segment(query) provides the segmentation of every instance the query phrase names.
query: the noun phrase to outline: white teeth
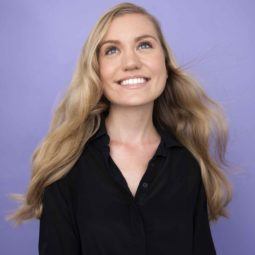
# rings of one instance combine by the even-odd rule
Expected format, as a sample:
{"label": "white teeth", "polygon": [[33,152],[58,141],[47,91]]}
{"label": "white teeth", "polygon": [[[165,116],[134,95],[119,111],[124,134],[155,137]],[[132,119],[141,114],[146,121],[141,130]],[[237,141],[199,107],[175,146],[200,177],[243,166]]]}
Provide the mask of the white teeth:
{"label": "white teeth", "polygon": [[146,81],[146,79],[144,78],[135,78],[133,79],[129,79],[121,81],[121,83],[119,84],[124,85],[134,84],[145,83]]}

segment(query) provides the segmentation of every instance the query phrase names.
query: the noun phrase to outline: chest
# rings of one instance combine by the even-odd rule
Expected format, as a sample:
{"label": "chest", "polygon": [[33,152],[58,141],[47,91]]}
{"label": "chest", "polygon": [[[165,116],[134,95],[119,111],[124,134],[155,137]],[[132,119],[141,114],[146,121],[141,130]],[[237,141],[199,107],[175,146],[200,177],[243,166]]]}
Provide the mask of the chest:
{"label": "chest", "polygon": [[140,182],[147,169],[149,161],[154,155],[159,145],[160,139],[158,142],[150,145],[144,146],[125,146],[117,144],[110,143],[110,155],[112,159],[117,166],[121,173],[125,179],[132,194],[134,197]]}

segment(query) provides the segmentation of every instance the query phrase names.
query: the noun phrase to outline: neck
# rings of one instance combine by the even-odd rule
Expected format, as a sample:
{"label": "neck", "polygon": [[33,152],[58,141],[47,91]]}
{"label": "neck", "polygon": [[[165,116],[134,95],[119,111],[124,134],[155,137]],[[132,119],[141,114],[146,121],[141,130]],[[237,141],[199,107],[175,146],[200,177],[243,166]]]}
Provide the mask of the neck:
{"label": "neck", "polygon": [[127,107],[117,106],[111,105],[109,112],[105,120],[105,125],[111,141],[121,144],[132,145],[145,144],[143,145],[157,142],[161,138],[154,126],[152,116],[153,108],[153,104],[149,105]]}

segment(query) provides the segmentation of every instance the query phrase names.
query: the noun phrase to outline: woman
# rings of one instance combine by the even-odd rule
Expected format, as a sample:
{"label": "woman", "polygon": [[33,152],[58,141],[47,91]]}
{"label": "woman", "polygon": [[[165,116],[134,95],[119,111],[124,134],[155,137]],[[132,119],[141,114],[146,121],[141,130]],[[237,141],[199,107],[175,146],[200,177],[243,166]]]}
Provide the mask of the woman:
{"label": "woman", "polygon": [[[220,216],[229,217],[225,207],[230,202],[232,194],[231,186],[222,170],[222,166],[227,165],[224,158],[227,141],[227,125],[219,105],[207,96],[199,84],[178,67],[161,31],[158,21],[143,8],[131,3],[122,3],[109,10],[100,19],[86,41],[71,84],[56,111],[48,134],[33,154],[31,181],[21,207],[8,218],[18,223],[33,218],[40,218],[39,254],[112,254],[216,254],[210,230],[209,221],[216,221]],[[209,140],[215,134],[215,155],[210,155]]]}

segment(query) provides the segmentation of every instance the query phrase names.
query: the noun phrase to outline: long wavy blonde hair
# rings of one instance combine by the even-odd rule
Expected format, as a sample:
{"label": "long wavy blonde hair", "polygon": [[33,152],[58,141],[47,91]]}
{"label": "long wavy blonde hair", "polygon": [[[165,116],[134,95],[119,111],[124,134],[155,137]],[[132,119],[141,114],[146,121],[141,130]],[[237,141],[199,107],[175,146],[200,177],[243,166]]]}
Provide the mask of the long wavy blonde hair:
{"label": "long wavy blonde hair", "polygon": [[[164,91],[154,102],[153,116],[156,123],[169,129],[194,156],[200,165],[202,178],[205,188],[208,201],[208,208],[209,220],[217,220],[220,216],[229,217],[226,207],[232,197],[232,187],[223,172],[223,168],[229,166],[225,158],[226,147],[228,138],[228,125],[221,106],[207,96],[198,82],[177,65],[173,55],[163,36],[160,25],[156,18],[143,8],[132,3],[125,2],[115,6],[105,13],[98,21],[85,42],[71,82],[59,104],[55,109],[52,121],[48,132],[44,138],[39,144],[32,155],[32,170],[31,179],[26,194],[10,194],[11,198],[22,202],[21,206],[7,216],[7,220],[13,220],[18,225],[24,221],[34,218],[40,219],[42,211],[42,197],[45,187],[58,180],[70,171],[81,154],[87,141],[98,130],[101,119],[100,114],[109,109],[110,103],[104,96],[100,82],[98,56],[100,44],[114,18],[121,15],[136,13],[146,15],[154,25],[159,39],[163,47],[168,77]],[[214,137],[214,153],[210,153],[210,141]]]}

